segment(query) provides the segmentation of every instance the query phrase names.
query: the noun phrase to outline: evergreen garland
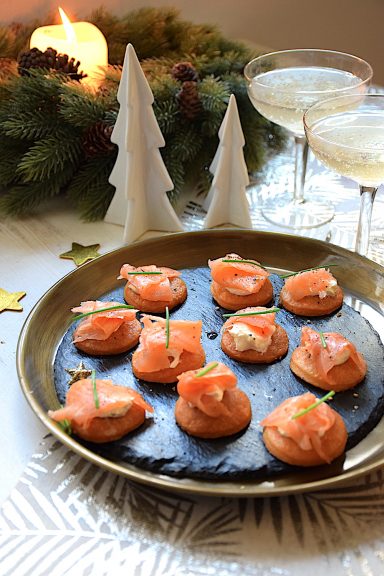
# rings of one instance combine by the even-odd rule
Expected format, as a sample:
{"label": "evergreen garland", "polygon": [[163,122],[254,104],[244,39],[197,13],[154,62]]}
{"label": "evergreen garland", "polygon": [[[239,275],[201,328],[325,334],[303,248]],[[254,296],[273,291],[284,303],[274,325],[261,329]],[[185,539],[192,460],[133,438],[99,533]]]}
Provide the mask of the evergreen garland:
{"label": "evergreen garland", "polygon": [[[102,219],[114,194],[114,187],[107,181],[116,159],[117,147],[104,145],[101,137],[99,146],[87,145],[92,134],[93,144],[98,132],[103,135],[114,125],[118,111],[116,96],[127,42],[133,44],[154,95],[154,111],[167,145],[160,150],[175,188],[169,193],[171,200],[176,200],[185,185],[199,177],[199,184],[208,189],[210,182],[209,166],[218,145],[218,132],[231,93],[235,94],[246,142],[244,155],[250,173],[261,168],[267,150],[278,150],[284,142],[283,132],[258,114],[250,102],[242,72],[244,65],[255,55],[243,44],[226,40],[214,26],[196,25],[179,19],[176,9],[143,8],[118,18],[101,9],[85,18],[100,28],[108,41],[110,62],[105,79],[96,92],[60,73],[39,69],[28,69],[28,75],[18,75],[16,61],[20,52],[27,49],[31,31],[47,22],[35,22],[28,25],[15,24],[8,27],[0,27],[0,181],[3,188],[0,198],[0,209],[3,214],[18,215],[28,213],[48,198],[64,193],[78,208],[84,220]],[[197,90],[191,89],[190,81],[184,83],[173,76],[172,69],[179,63],[190,71]],[[189,106],[198,111],[197,115],[183,113]],[[189,83],[189,90],[182,90]]]}

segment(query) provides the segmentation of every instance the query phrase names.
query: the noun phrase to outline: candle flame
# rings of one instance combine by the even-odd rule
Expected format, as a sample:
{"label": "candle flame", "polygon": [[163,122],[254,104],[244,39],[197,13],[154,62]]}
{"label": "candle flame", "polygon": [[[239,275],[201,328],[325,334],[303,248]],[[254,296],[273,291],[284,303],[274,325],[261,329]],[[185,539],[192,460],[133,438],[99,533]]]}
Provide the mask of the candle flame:
{"label": "candle flame", "polygon": [[68,42],[72,44],[76,43],[76,34],[74,29],[69,19],[62,8],[60,6],[58,9],[61,17],[64,28],[67,38]]}

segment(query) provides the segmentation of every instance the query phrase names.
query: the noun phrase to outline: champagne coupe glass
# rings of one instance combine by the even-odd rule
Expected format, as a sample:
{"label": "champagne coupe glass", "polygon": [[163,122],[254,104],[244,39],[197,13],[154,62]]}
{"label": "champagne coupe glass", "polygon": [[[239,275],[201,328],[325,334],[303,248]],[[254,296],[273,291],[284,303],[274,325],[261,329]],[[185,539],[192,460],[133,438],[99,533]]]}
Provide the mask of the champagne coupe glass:
{"label": "champagne coupe glass", "polygon": [[384,95],[356,95],[332,98],[312,106],[304,115],[304,126],[309,145],[313,152],[320,161],[339,174],[355,180],[360,185],[360,215],[357,229],[355,249],[359,254],[367,255],[369,244],[369,237],[373,204],[376,192],[379,185],[384,182]]}
{"label": "champagne coupe glass", "polygon": [[329,50],[311,49],[299,49],[270,53],[255,58],[245,66],[244,73],[247,83],[249,97],[256,110],[267,119],[289,130],[294,135],[296,158],[293,197],[285,193],[271,194],[270,198],[263,203],[261,209],[264,216],[268,221],[281,226],[300,229],[316,227],[330,221],[334,214],[333,207],[328,203],[319,202],[312,196],[311,202],[304,198],[304,185],[308,151],[308,145],[305,138],[303,122],[303,114],[309,107],[318,102],[335,96],[366,92],[372,76],[372,68],[367,62],[355,56]]}

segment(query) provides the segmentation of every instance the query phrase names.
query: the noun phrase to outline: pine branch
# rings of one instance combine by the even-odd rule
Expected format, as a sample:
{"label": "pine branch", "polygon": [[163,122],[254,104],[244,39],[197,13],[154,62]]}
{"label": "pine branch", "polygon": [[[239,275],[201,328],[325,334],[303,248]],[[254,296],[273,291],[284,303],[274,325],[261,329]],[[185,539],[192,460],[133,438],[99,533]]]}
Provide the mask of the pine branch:
{"label": "pine branch", "polygon": [[175,100],[170,100],[162,102],[154,102],[153,109],[154,112],[161,131],[164,137],[171,134],[176,132],[180,124],[180,114],[178,105]]}
{"label": "pine branch", "polygon": [[26,142],[4,137],[0,137],[0,182],[2,187],[8,186],[12,183],[15,183],[19,179],[16,173],[17,166],[21,158],[27,151],[29,146]]}
{"label": "pine branch", "polygon": [[70,200],[75,202],[83,218],[88,221],[97,220],[103,218],[114,195],[115,189],[108,181],[109,176],[116,160],[117,152],[109,156],[93,158],[84,164],[73,179],[68,188],[67,193]]}
{"label": "pine branch", "polygon": [[160,150],[163,159],[170,177],[172,181],[174,186],[173,190],[167,192],[169,198],[171,202],[175,202],[177,198],[183,189],[185,182],[185,175],[186,171],[185,164],[178,156],[173,154],[171,150],[166,147]]}
{"label": "pine branch", "polygon": [[89,91],[79,83],[73,82],[63,86],[61,96],[59,115],[64,121],[73,126],[86,128],[95,123],[102,120],[107,110],[104,100],[96,93]]}
{"label": "pine branch", "polygon": [[10,216],[20,216],[29,213],[40,205],[44,201],[55,196],[59,195],[62,190],[71,179],[75,169],[72,163],[66,163],[60,173],[55,175],[55,178],[43,180],[45,182],[34,182],[26,184],[17,184],[7,190],[7,192],[0,197],[0,213]]}
{"label": "pine branch", "polygon": [[14,39],[14,36],[7,27],[1,27],[0,30],[0,53],[1,57],[11,57],[12,55],[12,43]]}
{"label": "pine branch", "polygon": [[44,180],[49,179],[63,170],[66,164],[70,163],[75,167],[79,166],[81,154],[81,142],[78,138],[71,136],[68,131],[63,131],[55,136],[50,136],[40,140],[33,144],[28,151],[22,158],[17,168],[17,173],[22,177],[24,182],[44,182]]}
{"label": "pine branch", "polygon": [[[225,38],[215,26],[194,24],[180,19],[177,10],[170,8],[142,8],[119,18],[102,9],[95,11],[91,17],[85,17],[101,29],[108,41],[110,62],[105,78],[96,95],[80,83],[70,81],[65,74],[29,68],[29,76],[17,76],[15,61],[4,62],[0,72],[0,183],[12,187],[0,202],[6,213],[23,213],[68,187],[69,199],[77,204],[85,218],[91,220],[103,217],[114,192],[108,180],[116,158],[116,151],[108,151],[108,131],[104,125],[115,125],[119,106],[116,98],[127,42],[133,43],[154,95],[153,109],[167,146],[160,150],[175,187],[168,196],[174,201],[188,182],[199,180],[202,188],[208,188],[211,177],[208,169],[218,145],[217,133],[225,113],[231,92],[235,94],[246,143],[244,154],[250,172],[260,168],[267,150],[277,150],[285,143],[284,131],[260,116],[249,101],[243,71],[243,65],[255,55],[246,45]],[[190,61],[198,73],[196,104],[201,103],[203,111],[187,121],[184,115],[188,109],[188,100],[184,100],[181,110],[178,96],[183,84],[172,76],[173,64]],[[46,21],[12,25],[6,28],[0,26],[0,55],[15,59],[34,28],[55,21],[56,16],[48,15]],[[99,155],[87,160],[86,153],[95,153]]]}
{"label": "pine branch", "polygon": [[186,122],[184,123],[179,123],[177,132],[172,136],[172,146],[169,157],[172,158],[178,158],[180,162],[185,163],[194,159],[203,145],[203,138],[197,129],[195,125]]}
{"label": "pine branch", "polygon": [[229,101],[230,93],[227,86],[223,83],[216,80],[212,75],[203,79],[199,85],[199,96],[204,109],[206,111],[212,114],[224,114]]}
{"label": "pine branch", "polygon": [[[0,120],[0,131],[12,138],[31,141],[46,137],[56,131],[60,126],[57,114],[49,115],[46,110],[41,109],[37,110],[24,109],[23,111],[15,111],[12,116],[8,115],[5,119]],[[48,115],[51,119],[47,119]]]}

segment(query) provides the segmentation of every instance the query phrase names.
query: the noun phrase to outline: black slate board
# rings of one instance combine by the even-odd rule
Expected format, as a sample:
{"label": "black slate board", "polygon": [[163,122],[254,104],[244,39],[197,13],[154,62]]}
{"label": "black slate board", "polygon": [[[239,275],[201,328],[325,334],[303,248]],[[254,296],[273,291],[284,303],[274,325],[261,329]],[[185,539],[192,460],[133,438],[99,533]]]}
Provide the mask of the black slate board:
{"label": "black slate board", "polygon": [[[275,318],[287,331],[290,343],[287,357],[271,365],[252,365],[236,362],[225,355],[220,348],[220,330],[224,321],[222,314],[226,312],[213,301],[209,293],[210,275],[209,268],[182,269],[182,276],[188,287],[188,300],[170,315],[173,319],[203,320],[203,344],[208,362],[215,360],[224,362],[237,374],[239,387],[247,393],[252,405],[253,420],[245,431],[231,438],[214,440],[201,440],[190,437],[179,429],[174,418],[174,405],[178,397],[174,386],[148,383],[138,380],[133,376],[130,364],[131,352],[112,357],[91,357],[79,352],[72,343],[73,324],[64,336],[56,354],[54,365],[56,391],[60,402],[64,404],[69,378],[65,368],[75,368],[82,359],[88,369],[96,368],[98,378],[112,378],[114,383],[134,387],[154,408],[154,416],[148,418],[142,427],[118,441],[101,445],[80,441],[94,452],[111,461],[123,461],[157,473],[178,477],[224,480],[264,478],[296,469],[275,459],[264,447],[259,421],[286,398],[310,391],[320,398],[324,392],[304,383],[290,371],[289,362],[292,351],[299,345],[302,325],[308,325],[318,331],[338,331],[352,341],[363,354],[368,364],[368,372],[365,381],[353,389],[336,395],[331,404],[345,420],[349,436],[347,448],[352,448],[372,430],[380,420],[384,410],[384,348],[379,336],[366,319],[346,304],[339,311],[327,317],[309,319],[297,317],[282,309]],[[123,302],[124,282],[120,288],[100,296],[100,300],[115,300]],[[271,275],[274,288],[274,305],[278,305],[278,297],[283,281],[276,275]]]}

